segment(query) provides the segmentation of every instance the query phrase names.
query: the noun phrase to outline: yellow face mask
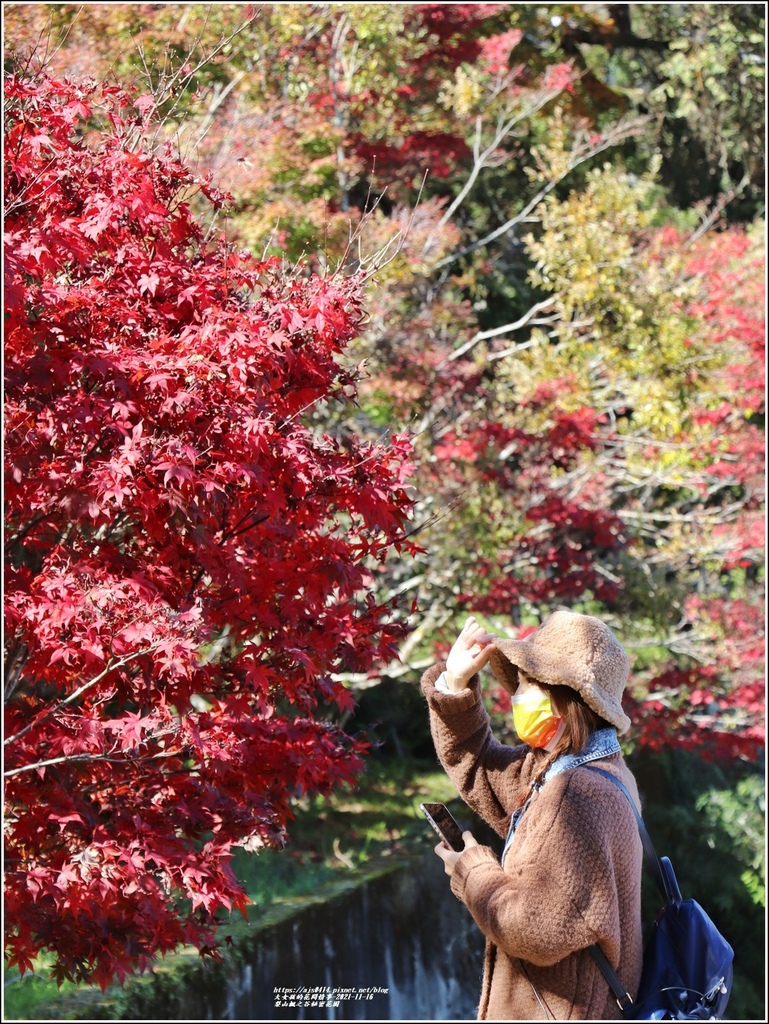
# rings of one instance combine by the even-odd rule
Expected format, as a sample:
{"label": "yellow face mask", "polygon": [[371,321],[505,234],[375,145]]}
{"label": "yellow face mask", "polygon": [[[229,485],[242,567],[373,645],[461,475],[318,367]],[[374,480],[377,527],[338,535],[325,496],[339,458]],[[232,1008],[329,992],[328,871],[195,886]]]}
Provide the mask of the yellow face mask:
{"label": "yellow face mask", "polygon": [[513,724],[520,740],[532,747],[543,748],[554,739],[563,720],[554,714],[550,698],[547,694],[533,686],[529,686],[523,694],[512,695]]}

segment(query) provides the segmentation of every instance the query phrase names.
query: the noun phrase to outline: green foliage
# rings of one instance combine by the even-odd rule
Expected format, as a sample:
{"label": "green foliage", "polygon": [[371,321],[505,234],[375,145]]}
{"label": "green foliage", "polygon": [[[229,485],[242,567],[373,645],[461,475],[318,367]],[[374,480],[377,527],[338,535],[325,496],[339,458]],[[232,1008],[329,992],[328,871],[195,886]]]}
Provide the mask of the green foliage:
{"label": "green foliage", "polygon": [[[540,55],[570,57],[583,72],[588,109],[598,121],[607,109],[627,108],[651,113],[657,121],[656,144],[662,157],[660,177],[672,202],[681,209],[716,198],[720,192],[739,187],[742,201],[731,206],[726,214],[740,221],[750,221],[763,206],[764,148],[759,127],[765,122],[765,5],[754,3],[642,3],[605,5],[582,4],[516,5],[513,20],[540,43]],[[648,159],[648,138],[626,148],[627,157]]]}
{"label": "green foliage", "polygon": [[735,787],[722,789],[713,788],[699,797],[696,807],[704,815],[707,822],[708,844],[713,849],[722,836],[730,837],[734,857],[743,868],[739,878],[755,904],[765,908],[766,904],[765,887],[766,858],[765,835],[766,805],[764,780],[757,774],[739,779]]}
{"label": "green foliage", "polygon": [[[686,122],[688,130],[702,142],[710,167],[719,172],[721,188],[727,189],[734,183],[733,177],[736,166],[756,180],[761,172],[760,158],[751,136],[751,129],[762,121],[765,74],[763,4],[698,4],[683,15],[669,9],[676,5],[640,5],[639,22],[647,30],[666,32],[671,39],[669,51],[656,67],[656,74],[663,80],[648,95],[648,103],[666,110],[669,117]],[[668,8],[664,14],[657,7]]]}
{"label": "green foliage", "polygon": [[78,986],[74,983],[65,981],[61,986],[57,986],[56,981],[48,975],[50,964],[42,959],[36,967],[35,973],[27,973],[22,977],[16,968],[4,969],[4,993],[3,997],[4,1009],[4,1020],[43,1020],[41,1008],[46,1007],[50,1008],[51,1001],[56,999],[59,995],[65,996],[77,990]]}

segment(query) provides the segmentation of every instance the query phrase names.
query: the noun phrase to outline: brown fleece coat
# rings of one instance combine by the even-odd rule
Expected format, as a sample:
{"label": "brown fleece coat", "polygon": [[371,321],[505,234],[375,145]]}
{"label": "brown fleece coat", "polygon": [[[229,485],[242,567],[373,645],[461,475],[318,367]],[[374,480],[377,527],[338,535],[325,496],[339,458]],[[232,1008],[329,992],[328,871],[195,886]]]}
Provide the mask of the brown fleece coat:
{"label": "brown fleece coat", "polygon": [[[451,880],[452,891],[465,903],[487,940],[479,1019],[507,1020],[619,1020],[622,1016],[607,983],[586,947],[597,941],[632,997],[636,996],[642,965],[640,901],[642,850],[635,818],[622,791],[583,765],[553,776],[532,800],[517,829],[503,868],[493,850],[483,846],[467,849],[457,861]],[[504,838],[513,812],[527,792],[543,753],[524,746],[508,747],[494,740],[481,698],[478,675],[460,694],[444,694],[434,688],[443,666],[433,666],[421,680],[429,704],[432,733],[439,758],[464,801]],[[638,802],[635,782],[619,753],[594,763],[620,778]]]}

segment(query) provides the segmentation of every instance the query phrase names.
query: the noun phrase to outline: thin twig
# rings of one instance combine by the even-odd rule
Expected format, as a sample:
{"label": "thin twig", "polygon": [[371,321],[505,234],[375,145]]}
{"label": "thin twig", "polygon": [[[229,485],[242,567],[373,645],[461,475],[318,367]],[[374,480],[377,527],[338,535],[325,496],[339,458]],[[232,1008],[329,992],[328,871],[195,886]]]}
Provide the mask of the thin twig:
{"label": "thin twig", "polygon": [[711,211],[702,220],[698,228],[694,231],[686,242],[684,248],[689,248],[697,242],[712,227],[728,204],[743,192],[749,183],[750,178],[747,173],[739,183],[727,192],[721,195]]}
{"label": "thin twig", "polygon": [[23,772],[35,770],[63,763],[101,761],[110,763],[134,765],[172,757],[178,757],[182,752],[182,748],[138,757],[114,757],[104,754],[76,754],[66,755],[37,762],[3,772],[3,776],[7,778],[17,775]]}
{"label": "thin twig", "polygon": [[534,315],[551,307],[555,303],[555,298],[551,296],[533,306],[517,321],[484,331],[478,332],[468,341],[451,353],[438,365],[438,369],[459,358],[481,341],[490,339],[519,329],[529,323]]}
{"label": "thin twig", "polygon": [[84,693],[94,686],[112,672],[120,668],[139,657],[152,652],[158,645],[136,652],[114,663],[107,665],[101,673],[81,686],[66,698],[60,701],[54,706],[50,708],[36,720],[31,722],[17,733],[5,738],[4,746],[16,741],[54,714],[75,701]]}
{"label": "thin twig", "polygon": [[482,123],[480,116],[476,119],[476,130],[473,148],[474,154],[473,166],[467,180],[458,194],[446,210],[437,227],[442,228],[451,218],[471,190],[480,173],[487,165],[491,157],[498,149],[504,139],[509,135],[516,124],[529,118],[562,92],[561,88],[546,90],[526,107],[514,115],[507,118],[500,117],[492,142],[481,153],[480,142]]}
{"label": "thin twig", "polygon": [[487,235],[461,250],[446,257],[436,264],[435,270],[445,266],[485,245],[511,230],[515,226],[527,220],[534,209],[555,187],[577,167],[606,149],[639,133],[650,118],[646,117],[615,127],[615,131],[599,145],[591,148],[581,155],[574,155],[567,168],[554,179],[546,184],[527,204],[523,209]]}

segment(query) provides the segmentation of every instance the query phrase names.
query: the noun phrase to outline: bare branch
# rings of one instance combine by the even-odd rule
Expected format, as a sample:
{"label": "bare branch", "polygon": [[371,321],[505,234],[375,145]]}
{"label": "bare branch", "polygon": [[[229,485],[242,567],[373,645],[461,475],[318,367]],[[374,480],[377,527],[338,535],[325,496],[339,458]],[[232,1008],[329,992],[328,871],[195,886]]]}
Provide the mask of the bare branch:
{"label": "bare branch", "polygon": [[544,186],[526,205],[523,209],[487,235],[461,250],[446,257],[435,265],[436,270],[441,268],[493,241],[519,224],[527,221],[535,207],[574,169],[606,149],[640,133],[651,118],[644,117],[626,122],[619,122],[599,145],[594,145],[587,149],[576,149],[564,171]]}
{"label": "bare branch", "polygon": [[108,664],[100,674],[83,684],[66,698],[58,702],[38,718],[16,733],[4,739],[4,747],[16,741],[50,717],[75,701],[91,688],[102,680],[113,671],[117,670],[137,658],[152,652],[158,645],[153,646],[136,652],[116,662]]}
{"label": "bare branch", "polygon": [[[359,249],[358,262],[358,268],[361,272],[361,282],[365,284],[368,280],[392,262],[402,250],[410,231],[418,208],[420,203],[426,179],[425,171],[414,205],[410,211],[406,225],[398,230],[383,246],[369,257],[364,257]],[[340,262],[340,268],[349,256],[353,241],[360,243],[363,228],[370,218],[382,197],[380,195],[372,208],[366,211],[354,231],[346,249],[345,254]]]}
{"label": "bare branch", "polygon": [[[488,354],[486,358],[486,362],[493,362],[518,353],[541,343],[541,336],[529,338],[525,341],[507,348],[500,352],[493,352]],[[556,314],[550,317],[538,319],[530,321],[530,326],[543,326],[560,321],[560,314]]]}
{"label": "bare branch", "polygon": [[444,214],[437,226],[437,230],[441,228],[448,222],[467,196],[482,170],[487,166],[502,143],[511,133],[516,124],[527,119],[537,112],[561,92],[561,88],[544,91],[525,108],[513,115],[500,117],[492,140],[482,152],[480,148],[482,124],[480,114],[476,120],[476,127],[473,148],[474,158],[473,165],[467,180]]}
{"label": "bare branch", "polygon": [[746,173],[740,182],[727,192],[720,196],[709,213],[703,218],[700,224],[686,242],[685,248],[689,248],[697,242],[716,222],[727,205],[740,195],[750,183],[750,176]]}
{"label": "bare branch", "polygon": [[459,358],[481,341],[490,339],[517,330],[529,323],[536,314],[552,307],[555,301],[555,297],[550,297],[534,305],[517,321],[484,331],[478,332],[467,342],[454,351],[441,362],[438,367],[440,369],[448,363],[454,361]]}
{"label": "bare branch", "polygon": [[198,135],[193,144],[193,151],[200,145],[214,122],[214,116],[226,99],[229,94],[239,83],[245,76],[245,71],[241,70],[236,73],[230,81],[223,89],[214,91],[214,95],[207,111],[205,115],[201,126],[198,131]]}
{"label": "bare branch", "polygon": [[97,761],[120,764],[134,765],[179,756],[182,752],[181,748],[138,757],[113,757],[106,754],[89,753],[65,755],[25,765],[3,772],[4,778],[9,778],[24,772],[40,769],[63,763],[84,762],[92,762]]}
{"label": "bare branch", "polygon": [[4,701],[8,702],[17,689],[28,653],[26,645],[15,639],[10,645],[10,649],[7,653],[4,674]]}

